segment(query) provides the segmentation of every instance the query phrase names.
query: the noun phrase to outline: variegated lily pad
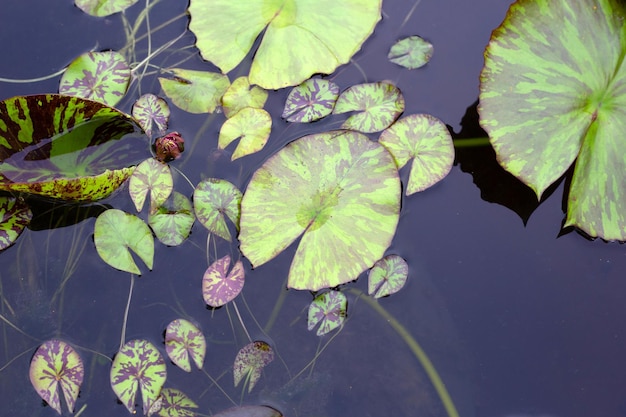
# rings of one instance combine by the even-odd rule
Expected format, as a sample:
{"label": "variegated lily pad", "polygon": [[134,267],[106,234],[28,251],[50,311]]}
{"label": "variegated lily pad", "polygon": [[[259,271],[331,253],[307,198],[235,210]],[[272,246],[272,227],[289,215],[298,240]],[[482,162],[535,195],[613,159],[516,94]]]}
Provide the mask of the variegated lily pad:
{"label": "variegated lily pad", "polygon": [[174,79],[164,78],[159,78],[160,85],[167,96],[175,105],[184,110],[191,113],[211,113],[215,111],[216,107],[220,105],[222,97],[227,90],[230,84],[228,77],[224,75],[216,73],[204,71],[198,71],[176,68],[169,70],[174,76]]}
{"label": "variegated lily pad", "polygon": [[163,134],[167,128],[170,115],[170,110],[167,102],[163,99],[152,94],[143,94],[134,104],[132,110],[132,116],[136,119],[148,136],[152,136],[152,130],[153,126],[156,127],[158,134]]}
{"label": "variegated lily pad", "polygon": [[389,255],[375,263],[368,275],[368,293],[376,298],[384,297],[397,292],[404,286],[408,277],[408,265],[404,259],[397,255]]}
{"label": "variegated lily pad", "polygon": [[162,403],[160,409],[157,414],[160,417],[194,417],[198,414],[193,410],[198,408],[198,405],[185,394],[179,390],[171,388],[163,388],[161,392]]}
{"label": "variegated lily pad", "polygon": [[391,48],[387,58],[394,63],[409,69],[415,69],[424,66],[432,57],[434,48],[432,44],[417,36],[410,36],[396,42]]}
{"label": "variegated lily pad", "polygon": [[234,224],[239,231],[240,209],[242,194],[236,186],[229,182],[221,179],[209,178],[199,183],[194,192],[193,200],[195,213],[197,218],[210,232],[215,234],[230,242],[232,237],[225,220],[225,216],[229,218]]}
{"label": "variegated lily pad", "polygon": [[334,83],[324,79],[315,78],[308,80],[296,87],[292,89],[287,98],[282,115],[287,121],[292,122],[306,123],[318,120],[332,113],[336,101],[339,95],[339,87]]}
{"label": "variegated lily pad", "polygon": [[159,241],[164,244],[170,246],[177,246],[183,243],[189,235],[195,219],[191,202],[185,195],[174,191],[164,205],[158,207],[155,212],[150,214],[148,220],[149,224]]}
{"label": "variegated lily pad", "polygon": [[29,207],[23,200],[10,196],[0,196],[0,251],[12,245],[30,222],[33,215]]}
{"label": "variegated lily pad", "polygon": [[139,0],[75,0],[75,5],[85,12],[93,16],[102,17],[110,15],[122,11],[135,4]]}
{"label": "variegated lily pad", "polygon": [[129,179],[129,190],[130,196],[138,212],[142,210],[147,195],[150,194],[150,213],[154,212],[156,208],[165,203],[173,189],[173,178],[169,166],[150,157],[138,165]]}
{"label": "variegated lily pad", "polygon": [[202,282],[202,292],[205,302],[212,307],[219,307],[226,304],[238,296],[244,286],[245,278],[245,274],[242,262],[238,261],[234,264],[232,270],[229,271],[231,260],[230,256],[226,255],[212,263],[207,269],[204,274]]}
{"label": "variegated lily pad", "polygon": [[235,79],[222,97],[222,106],[227,119],[233,116],[240,110],[247,107],[258,108],[263,108],[268,96],[267,91],[257,86],[251,86],[247,77],[240,77]]}
{"label": "variegated lily pad", "polygon": [[238,386],[241,381],[244,380],[244,386],[247,385],[249,393],[252,390],[260,378],[263,368],[273,361],[274,357],[274,352],[270,345],[262,341],[255,341],[243,347],[238,353],[235,359],[233,368],[234,374],[234,385]]}
{"label": "variegated lily pad", "polygon": [[326,334],[340,326],[345,320],[347,308],[347,300],[344,294],[338,291],[330,291],[322,293],[313,300],[309,306],[307,327],[310,332],[318,324],[320,324],[316,334],[321,336]]}
{"label": "variegated lily pad", "polygon": [[165,339],[166,351],[170,359],[179,367],[187,372],[191,372],[190,358],[194,362],[198,369],[202,368],[206,351],[206,340],[203,334],[195,325],[188,321],[183,319],[176,319],[168,324],[165,334]]}
{"label": "variegated lily pad", "polygon": [[272,120],[268,112],[263,109],[246,107],[224,122],[220,130],[218,142],[218,148],[223,149],[236,139],[240,138],[240,141],[231,157],[231,161],[259,151],[265,146],[271,132]]}

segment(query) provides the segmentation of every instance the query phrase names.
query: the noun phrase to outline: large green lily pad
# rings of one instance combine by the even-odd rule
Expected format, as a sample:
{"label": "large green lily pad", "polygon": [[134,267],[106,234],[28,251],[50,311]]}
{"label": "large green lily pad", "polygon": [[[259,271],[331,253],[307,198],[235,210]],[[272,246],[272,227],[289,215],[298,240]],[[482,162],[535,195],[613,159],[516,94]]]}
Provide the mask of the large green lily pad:
{"label": "large green lily pad", "polygon": [[400,207],[400,184],[394,160],[384,147],[359,133],[351,131],[335,131],[303,137],[289,144],[269,159],[253,175],[241,202],[241,250],[255,267],[265,263],[280,253],[299,237],[303,236],[289,270],[288,286],[292,288],[315,290],[336,286],[355,279],[381,257],[391,241],[397,225]]}
{"label": "large green lily pad", "polygon": [[611,0],[521,0],[512,5],[502,25],[494,31],[486,52],[486,62],[482,72],[479,113],[481,126],[487,131],[501,165],[534,190],[538,197],[576,162],[568,197],[566,226],[576,226],[588,234],[610,240],[626,240],[626,142],[622,139],[626,128],[626,70],[622,61],[626,50],[623,7]]}

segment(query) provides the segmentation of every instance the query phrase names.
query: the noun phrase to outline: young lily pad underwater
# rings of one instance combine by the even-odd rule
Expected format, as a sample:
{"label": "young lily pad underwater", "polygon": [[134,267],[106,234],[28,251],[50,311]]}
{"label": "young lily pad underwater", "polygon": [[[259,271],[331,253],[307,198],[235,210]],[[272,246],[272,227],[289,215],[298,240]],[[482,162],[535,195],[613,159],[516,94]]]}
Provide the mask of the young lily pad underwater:
{"label": "young lily pad underwater", "polygon": [[0,36],[21,41],[0,44],[0,210],[0,306],[2,415],[52,416],[57,415],[261,416],[412,415],[435,416],[623,416],[624,330],[616,318],[626,313],[626,259],[619,243],[626,241],[624,159],[620,140],[623,102],[624,6],[613,0],[422,1],[358,0],[189,0],[68,0],[53,6],[38,0],[3,5]]}

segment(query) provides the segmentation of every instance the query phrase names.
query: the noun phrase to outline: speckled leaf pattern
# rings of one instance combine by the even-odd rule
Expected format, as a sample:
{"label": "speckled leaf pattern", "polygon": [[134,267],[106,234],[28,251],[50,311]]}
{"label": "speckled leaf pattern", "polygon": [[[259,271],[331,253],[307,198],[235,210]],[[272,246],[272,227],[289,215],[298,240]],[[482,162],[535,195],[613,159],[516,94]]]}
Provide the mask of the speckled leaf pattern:
{"label": "speckled leaf pattern", "polygon": [[23,200],[10,196],[0,196],[0,251],[5,249],[12,245],[30,222],[33,215],[29,207]]}
{"label": "speckled leaf pattern", "polygon": [[151,201],[150,208],[151,214],[159,206],[165,203],[173,189],[173,180],[169,165],[160,162],[153,158],[149,158],[138,165],[129,179],[129,190],[130,196],[138,212],[142,210],[146,198],[149,192]]}
{"label": "speckled leaf pattern", "polygon": [[154,254],[154,242],[150,229],[140,218],[117,209],[109,209],[100,214],[96,220],[94,230],[94,242],[99,256],[108,264],[117,269],[140,275],[141,272],[132,258],[129,249],[133,250],[148,267],[152,270]]}
{"label": "speckled leaf pattern", "polygon": [[226,255],[212,263],[207,269],[204,274],[202,282],[202,293],[206,304],[212,307],[219,307],[226,304],[238,296],[244,286],[245,274],[242,261],[237,261],[233,266],[232,270],[229,271],[231,260],[230,256]]}
{"label": "speckled leaf pattern", "polygon": [[174,191],[168,200],[153,213],[149,215],[148,221],[158,240],[162,243],[169,246],[177,246],[183,243],[189,235],[195,219],[191,202],[185,195]]}
{"label": "speckled leaf pattern", "polygon": [[376,298],[384,297],[397,292],[404,286],[408,277],[408,265],[404,259],[397,255],[388,255],[375,263],[368,275],[368,294],[372,295]]}
{"label": "speckled leaf pattern", "polygon": [[247,77],[243,76],[234,80],[222,98],[222,107],[227,118],[234,116],[239,111],[246,107],[259,108],[263,108],[268,96],[267,91],[257,86],[251,86]]}
{"label": "speckled leaf pattern", "polygon": [[202,369],[206,351],[206,341],[204,336],[200,330],[193,324],[187,320],[183,319],[176,319],[169,323],[166,329],[165,340],[166,351],[170,359],[179,367],[187,372],[191,372],[191,368],[190,359],[194,362],[198,369]]}
{"label": "speckled leaf pattern", "polygon": [[163,99],[152,94],[143,94],[134,104],[132,110],[132,116],[136,119],[148,136],[152,135],[153,126],[157,129],[157,134],[162,135],[164,134],[167,128],[170,115],[170,110],[167,102]]}
{"label": "speckled leaf pattern", "polygon": [[163,388],[161,392],[162,404],[160,409],[157,414],[160,417],[193,417],[197,415],[193,409],[198,408],[198,405],[185,394],[179,390],[171,388]]}
{"label": "speckled leaf pattern", "polygon": [[334,83],[325,79],[316,78],[308,80],[292,89],[287,98],[282,115],[287,121],[291,122],[306,123],[318,120],[332,113],[336,101],[339,95],[339,87]]}
{"label": "speckled leaf pattern", "polygon": [[238,386],[241,381],[245,379],[244,385],[247,384],[248,392],[252,390],[260,378],[263,368],[273,361],[274,357],[274,352],[270,345],[262,341],[255,341],[243,347],[238,353],[235,359],[233,368],[234,378],[234,385]]}
{"label": "speckled leaf pattern", "polygon": [[403,167],[409,160],[413,160],[405,195],[410,195],[416,192],[424,190],[437,183],[449,173],[453,165],[455,153],[452,138],[446,126],[438,119],[432,116],[424,114],[417,114],[404,117],[382,132],[379,138],[379,143],[386,147],[393,156],[399,168]]}
{"label": "speckled leaf pattern", "polygon": [[341,292],[332,290],[319,295],[313,300],[309,306],[307,327],[309,331],[313,330],[318,323],[320,325],[316,334],[319,336],[325,335],[340,326],[345,320],[347,309],[347,298]]}
{"label": "speckled leaf pattern", "polygon": [[229,218],[234,224],[237,230],[239,230],[240,215],[240,209],[242,194],[236,186],[226,180],[213,178],[209,178],[200,182],[194,191],[193,200],[195,213],[198,220],[201,223],[211,232],[230,242],[231,240],[231,234],[226,223],[225,216]]}
{"label": "speckled leaf pattern", "polygon": [[382,0],[289,0],[248,0],[244,1],[220,0],[191,0],[188,11],[191,17],[189,28],[197,38],[196,44],[204,59],[212,62],[226,74],[238,65],[249,52],[254,42],[265,28],[261,42],[254,56],[249,75],[250,82],[266,89],[276,89],[299,84],[315,73],[331,74],[339,65],[348,63],[350,59],[373,32],[376,23],[380,20]]}
{"label": "speckled leaf pattern", "polygon": [[75,5],[85,12],[93,16],[102,17],[110,15],[122,11],[135,4],[139,0],[75,0]]}
{"label": "speckled leaf pattern", "polygon": [[624,7],[612,0],[533,0],[521,0],[512,5],[502,25],[494,31],[485,55],[486,59],[481,78],[479,114],[481,126],[487,131],[501,165],[533,189],[538,197],[576,162],[569,190],[565,226],[576,226],[589,235],[611,240],[626,240],[626,157],[626,143],[622,139],[626,126],[626,67],[623,62],[626,46],[624,35]]}
{"label": "speckled leaf pattern", "polygon": [[352,115],[342,124],[341,128],[344,129],[354,130],[366,133],[378,132],[390,126],[399,116],[404,110],[404,99],[399,89],[392,84],[384,82],[360,84],[351,87],[344,91],[338,98],[333,111],[334,115],[354,111],[358,111],[358,113]]}
{"label": "speckled leaf pattern", "polygon": [[119,400],[123,403],[130,413],[135,414],[135,402],[137,390],[141,391],[144,415],[147,415],[152,406],[159,396],[167,376],[165,361],[155,346],[146,340],[131,340],[125,344],[115,356],[110,373],[110,380],[112,388]]}
{"label": "speckled leaf pattern", "polygon": [[213,415],[212,417],[284,417],[279,411],[267,406],[261,406],[257,405],[255,406],[239,406],[228,409]]}
{"label": "speckled leaf pattern", "polygon": [[117,52],[111,51],[103,52],[88,52],[81,55],[68,66],[61,79],[58,93],[94,100],[110,106],[116,105],[125,94],[130,80],[130,69],[123,56]]}
{"label": "speckled leaf pattern", "polygon": [[177,68],[169,70],[174,75],[174,79],[164,78],[159,78],[160,85],[167,96],[175,105],[184,110],[191,113],[212,113],[221,103],[221,98],[230,86],[230,82],[227,76],[213,72],[189,70]]}
{"label": "speckled leaf pattern", "polygon": [[29,376],[33,386],[41,398],[62,416],[60,394],[61,390],[70,413],[74,411],[75,405],[84,376],[84,366],[82,360],[76,351],[67,343],[57,339],[53,339],[45,342],[39,347],[31,359]]}
{"label": "speckled leaf pattern", "polygon": [[218,144],[218,149],[225,149],[230,143],[239,138],[240,141],[232,155],[231,161],[247,155],[260,151],[265,145],[271,132],[272,120],[268,112],[262,109],[247,107],[238,112],[233,116],[225,121],[220,130]]}
{"label": "speckled leaf pattern", "polygon": [[391,48],[387,57],[390,61],[394,63],[409,69],[415,69],[423,66],[430,61],[433,54],[434,49],[432,44],[418,36],[411,36],[397,41]]}
{"label": "speckled leaf pattern", "polygon": [[400,209],[400,184],[396,165],[388,151],[381,145],[356,132],[348,131],[336,131],[302,137],[290,143],[266,161],[253,175],[241,202],[241,250],[255,268],[271,260],[302,235],[300,242],[289,271],[288,286],[292,288],[314,290],[333,287],[353,280],[382,257],[395,233]]}

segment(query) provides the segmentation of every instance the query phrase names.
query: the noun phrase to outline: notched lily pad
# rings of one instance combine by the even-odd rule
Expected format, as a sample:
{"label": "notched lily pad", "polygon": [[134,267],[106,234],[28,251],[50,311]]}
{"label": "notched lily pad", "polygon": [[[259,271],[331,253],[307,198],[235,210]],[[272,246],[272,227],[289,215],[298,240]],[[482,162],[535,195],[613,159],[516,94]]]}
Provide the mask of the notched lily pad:
{"label": "notched lily pad", "polygon": [[408,277],[408,265],[404,259],[397,255],[389,255],[375,263],[368,275],[368,293],[376,298],[384,297],[397,292],[404,286]]}
{"label": "notched lily pad", "polygon": [[164,244],[170,246],[177,246],[183,243],[190,233],[195,219],[191,202],[185,195],[174,191],[164,205],[158,207],[155,212],[150,214],[148,220],[149,224],[159,241]]}
{"label": "notched lily pad", "polygon": [[235,359],[233,368],[234,376],[234,385],[238,386],[241,381],[244,380],[244,387],[246,384],[250,393],[260,378],[263,368],[273,361],[274,357],[274,352],[270,345],[262,341],[255,341],[243,347],[238,353]]}
{"label": "notched lily pad", "polygon": [[134,104],[132,110],[132,115],[138,122],[149,137],[151,137],[153,125],[157,130],[158,134],[163,134],[167,128],[170,115],[170,110],[167,102],[163,99],[152,94],[143,94]]}
{"label": "notched lily pad", "polygon": [[186,394],[179,390],[171,388],[163,388],[161,392],[162,403],[160,409],[157,413],[158,416],[163,417],[194,417],[198,414],[194,410],[198,408],[197,404],[189,398]]}
{"label": "notched lily pad", "polygon": [[0,196],[0,252],[12,245],[30,222],[33,215],[29,207],[23,200],[10,196]]}
{"label": "notched lily pad", "polygon": [[391,62],[409,69],[415,69],[424,66],[432,57],[434,49],[432,44],[417,36],[410,36],[396,42],[391,48],[387,57]]}
{"label": "notched lily pad", "polygon": [[237,230],[239,230],[240,214],[240,210],[242,194],[236,186],[226,180],[213,178],[209,178],[200,182],[194,191],[193,200],[195,213],[198,220],[201,223],[211,232],[230,242],[232,238],[225,220],[226,216],[233,222]]}
{"label": "notched lily pad", "polygon": [[240,141],[232,155],[231,161],[247,155],[260,151],[265,145],[271,132],[272,120],[268,112],[263,109],[247,107],[237,112],[235,115],[225,121],[220,130],[218,144],[218,149],[225,149],[230,143],[239,138]]}
{"label": "notched lily pad", "polygon": [[308,80],[296,87],[292,89],[287,98],[282,115],[287,121],[291,122],[306,123],[318,120],[332,113],[336,101],[339,95],[339,87],[334,83],[324,79],[315,78]]}
{"label": "notched lily pad", "polygon": [[307,327],[310,332],[317,324],[321,324],[317,331],[317,336],[321,336],[326,334],[340,326],[345,320],[347,309],[347,299],[343,293],[330,290],[319,295],[313,300],[309,306]]}
{"label": "notched lily pad", "polygon": [[267,99],[268,95],[267,91],[257,86],[251,86],[247,77],[240,77],[235,79],[222,97],[222,107],[227,118],[233,117],[236,113],[244,108],[248,107],[262,109]]}
{"label": "notched lily pad", "polygon": [[204,274],[202,282],[202,293],[206,304],[212,307],[219,307],[226,304],[238,296],[244,286],[245,278],[245,272],[243,267],[243,263],[239,260],[233,266],[232,270],[229,271],[231,260],[230,256],[226,255],[212,263],[207,269]]}
{"label": "notched lily pad", "polygon": [[165,341],[166,351],[170,359],[179,367],[187,372],[191,372],[190,358],[194,362],[198,369],[202,368],[206,352],[206,339],[200,330],[193,324],[187,320],[181,319],[176,319],[168,324],[165,334]]}
{"label": "notched lily pad", "polygon": [[169,166],[150,157],[138,165],[129,179],[129,190],[130,196],[138,212],[141,212],[148,193],[150,194],[150,213],[152,213],[167,200],[173,189],[173,178]]}
{"label": "notched lily pad", "polygon": [[222,97],[230,85],[230,82],[227,76],[221,74],[205,71],[198,71],[176,68],[168,70],[174,75],[173,79],[159,77],[160,85],[167,96],[175,105],[184,110],[191,113],[212,113],[220,105]]}
{"label": "notched lily pad", "polygon": [[135,4],[139,0],[75,0],[76,6],[86,13],[92,15],[92,16],[103,17],[122,11]]}

